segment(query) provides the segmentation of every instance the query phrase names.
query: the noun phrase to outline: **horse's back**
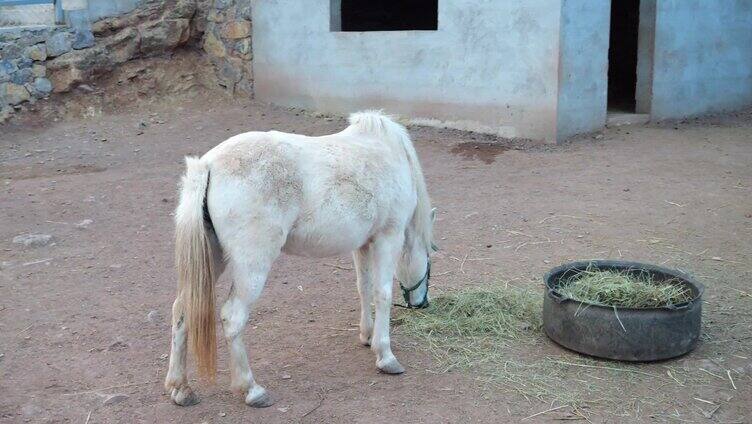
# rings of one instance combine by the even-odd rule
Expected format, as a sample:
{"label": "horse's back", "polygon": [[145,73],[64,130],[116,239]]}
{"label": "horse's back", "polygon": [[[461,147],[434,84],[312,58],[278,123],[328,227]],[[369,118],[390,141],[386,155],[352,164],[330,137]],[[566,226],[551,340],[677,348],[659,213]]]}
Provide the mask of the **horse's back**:
{"label": "horse's back", "polygon": [[364,244],[373,233],[389,225],[403,226],[408,216],[400,211],[409,209],[414,200],[410,198],[410,173],[404,158],[379,140],[345,132],[321,137],[310,137],[273,131],[246,133],[230,138],[204,155],[210,164],[211,176],[209,195],[209,210],[212,218],[235,223],[246,220],[243,225],[262,225],[275,227],[265,232],[280,231],[285,237],[284,250],[289,253],[311,256],[330,256],[354,250]]}

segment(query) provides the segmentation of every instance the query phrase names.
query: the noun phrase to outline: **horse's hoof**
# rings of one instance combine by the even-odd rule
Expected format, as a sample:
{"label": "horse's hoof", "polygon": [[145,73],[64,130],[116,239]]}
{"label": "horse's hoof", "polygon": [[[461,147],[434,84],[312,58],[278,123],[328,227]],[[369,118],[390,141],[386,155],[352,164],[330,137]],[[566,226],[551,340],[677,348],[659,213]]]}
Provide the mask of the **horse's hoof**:
{"label": "horse's hoof", "polygon": [[360,335],[360,343],[364,346],[368,347],[371,346],[371,341],[370,336],[366,336]]}
{"label": "horse's hoof", "polygon": [[199,399],[197,395],[188,387],[184,387],[180,389],[173,389],[171,394],[171,398],[176,405],[183,406],[190,406],[199,403]]}
{"label": "horse's hoof", "polygon": [[265,389],[262,388],[260,393],[253,393],[257,390],[252,390],[248,395],[245,402],[247,405],[256,408],[265,408],[273,405],[275,402]]}
{"label": "horse's hoof", "polygon": [[381,361],[377,361],[377,366],[380,371],[387,374],[401,374],[405,372],[404,367],[393,357],[388,360]]}

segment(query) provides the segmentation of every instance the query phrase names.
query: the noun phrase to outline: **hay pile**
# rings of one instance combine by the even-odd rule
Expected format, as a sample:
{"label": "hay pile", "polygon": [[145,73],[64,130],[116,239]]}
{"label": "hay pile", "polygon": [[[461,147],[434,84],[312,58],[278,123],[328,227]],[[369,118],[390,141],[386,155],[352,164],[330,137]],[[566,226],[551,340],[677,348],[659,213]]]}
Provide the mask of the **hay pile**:
{"label": "hay pile", "polygon": [[690,288],[677,279],[659,281],[655,280],[652,274],[644,271],[626,270],[600,270],[594,267],[589,267],[585,270],[581,271],[561,282],[555,290],[565,297],[576,301],[604,306],[624,308],[657,308],[680,304],[692,300],[693,294]]}
{"label": "hay pile", "polygon": [[432,299],[429,308],[399,311],[394,319],[399,332],[418,340],[421,345],[441,360],[446,369],[475,365],[479,362],[493,362],[493,358],[508,342],[529,334],[539,332],[542,326],[540,294],[529,291],[496,285],[490,285],[447,293]]}
{"label": "hay pile", "polygon": [[435,365],[429,372],[442,373],[455,369],[471,371],[479,382],[490,387],[502,387],[520,394],[525,398],[570,405],[574,408],[583,403],[580,393],[561,389],[564,365],[540,358],[534,359],[530,353],[543,339],[542,324],[542,296],[540,291],[524,290],[505,284],[489,284],[472,288],[445,293],[432,299],[429,307],[425,309],[407,309],[397,310],[393,322],[399,335],[408,337],[414,347],[426,351],[436,359]]}

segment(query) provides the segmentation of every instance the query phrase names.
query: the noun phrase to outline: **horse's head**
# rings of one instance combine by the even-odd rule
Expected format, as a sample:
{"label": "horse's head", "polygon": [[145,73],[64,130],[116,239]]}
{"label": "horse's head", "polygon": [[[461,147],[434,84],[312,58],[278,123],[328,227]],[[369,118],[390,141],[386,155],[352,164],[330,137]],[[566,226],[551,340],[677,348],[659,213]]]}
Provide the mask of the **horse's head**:
{"label": "horse's head", "polygon": [[[431,265],[430,254],[438,249],[432,241],[419,237],[417,233],[408,229],[405,236],[405,242],[401,256],[397,268],[397,278],[400,284],[404,300],[409,308],[426,308],[429,304],[428,291]],[[435,216],[436,208],[431,210],[431,226],[435,220]]]}

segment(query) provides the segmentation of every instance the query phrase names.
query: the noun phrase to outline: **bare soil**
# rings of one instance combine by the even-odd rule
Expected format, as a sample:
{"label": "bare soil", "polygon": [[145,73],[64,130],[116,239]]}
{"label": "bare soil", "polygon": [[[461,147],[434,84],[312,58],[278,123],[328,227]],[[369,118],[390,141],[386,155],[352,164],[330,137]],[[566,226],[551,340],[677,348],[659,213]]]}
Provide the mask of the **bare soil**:
{"label": "bare soil", "polygon": [[[640,127],[616,128],[560,146],[544,146],[443,129],[411,127],[435,205],[440,209],[436,230],[441,252],[435,256],[432,293],[484,283],[502,281],[542,291],[541,277],[548,269],[566,261],[590,258],[625,258],[677,267],[694,274],[706,287],[703,343],[687,357],[637,368],[646,374],[607,371],[624,364],[594,360],[549,377],[563,390],[577,394],[581,384],[604,387],[603,397],[622,396],[618,410],[583,388],[588,404],[576,410],[547,397],[533,398],[510,385],[484,384],[479,370],[436,370],[434,359],[419,345],[398,333],[393,340],[394,351],[408,370],[403,376],[378,374],[372,353],[357,343],[357,294],[349,257],[315,260],[283,256],[276,265],[245,334],[255,376],[278,400],[274,406],[261,410],[250,408],[228,390],[228,372],[221,372],[216,387],[194,381],[202,403],[185,409],[172,404],[162,387],[169,348],[169,316],[175,288],[172,254],[172,215],[184,155],[202,153],[229,136],[243,131],[272,129],[320,136],[345,127],[345,120],[263,105],[231,101],[203,92],[146,101],[137,89],[118,103],[102,102],[96,92],[76,95],[83,117],[33,113],[0,127],[0,188],[2,207],[0,230],[0,422],[157,423],[324,422],[545,422],[586,417],[590,422],[749,422],[752,412],[752,271],[752,112]],[[580,365],[578,356],[535,334],[535,340],[510,347],[510,362],[553,360]],[[11,241],[15,236],[29,233],[53,235],[52,244],[28,248]],[[226,348],[220,347],[220,368],[226,368]],[[224,277],[218,291],[224,296],[230,284]]]}

